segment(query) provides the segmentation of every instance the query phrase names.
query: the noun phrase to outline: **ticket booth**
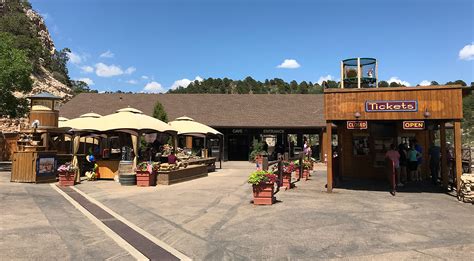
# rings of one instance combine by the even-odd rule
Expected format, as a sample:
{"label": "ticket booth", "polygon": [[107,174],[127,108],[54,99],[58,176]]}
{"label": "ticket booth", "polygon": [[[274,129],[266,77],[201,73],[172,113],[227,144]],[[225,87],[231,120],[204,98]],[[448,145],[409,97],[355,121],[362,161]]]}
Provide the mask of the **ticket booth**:
{"label": "ticket booth", "polygon": [[[344,177],[379,179],[387,178],[384,173],[386,167],[385,152],[389,149],[391,144],[397,145],[415,140],[424,149],[423,162],[428,163],[428,149],[434,138],[434,132],[439,131],[442,156],[441,169],[441,178],[443,186],[447,189],[448,185],[446,134],[446,123],[452,122],[454,130],[455,168],[457,187],[459,189],[462,171],[461,160],[461,140],[462,96],[463,90],[461,86],[430,86],[408,87],[378,88],[377,81],[377,61],[372,58],[355,58],[341,61],[341,83],[339,88],[324,89],[324,105],[326,124],[326,143],[330,145],[334,126],[337,128],[338,144],[337,152],[338,156],[337,161],[333,160],[333,150],[332,146],[326,146],[327,162],[327,191],[331,193],[333,185],[333,170],[337,169],[340,175]],[[423,164],[422,173],[428,173],[428,164]],[[332,164],[338,164],[336,169]]]}

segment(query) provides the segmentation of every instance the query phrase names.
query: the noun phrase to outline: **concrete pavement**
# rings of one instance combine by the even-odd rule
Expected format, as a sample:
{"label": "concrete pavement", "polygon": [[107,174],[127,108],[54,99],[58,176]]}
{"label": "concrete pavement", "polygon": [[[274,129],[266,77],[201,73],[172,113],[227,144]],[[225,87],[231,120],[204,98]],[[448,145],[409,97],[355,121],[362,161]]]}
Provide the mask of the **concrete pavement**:
{"label": "concrete pavement", "polygon": [[[333,194],[324,193],[325,171],[316,171],[311,180],[298,182],[296,189],[280,192],[276,196],[280,202],[272,206],[252,206],[251,186],[245,180],[255,165],[244,162],[225,162],[222,169],[204,178],[168,186],[148,187],[123,187],[112,181],[84,182],[76,187],[144,230],[195,260],[247,260],[251,259],[292,260],[338,259],[356,260],[419,259],[423,260],[444,259],[471,260],[474,253],[474,205],[459,203],[454,197],[441,193],[432,193],[428,190],[408,190],[393,197],[386,191],[371,191],[360,189],[335,189]],[[0,242],[0,259],[17,257],[26,259],[43,254],[54,259],[129,259],[126,253],[90,223],[77,211],[46,185],[14,184],[2,178],[0,182],[1,208],[8,210],[1,213],[2,226]],[[37,223],[20,224],[17,220],[25,216],[36,219]],[[74,225],[68,230],[64,229],[72,219]],[[23,253],[28,249],[30,254]]]}

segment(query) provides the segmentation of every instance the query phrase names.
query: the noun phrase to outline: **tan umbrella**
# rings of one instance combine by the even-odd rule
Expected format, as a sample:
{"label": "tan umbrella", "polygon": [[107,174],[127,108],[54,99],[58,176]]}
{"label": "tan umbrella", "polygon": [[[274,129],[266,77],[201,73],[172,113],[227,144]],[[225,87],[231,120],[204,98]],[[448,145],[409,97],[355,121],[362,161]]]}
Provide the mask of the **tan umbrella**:
{"label": "tan umbrella", "polygon": [[178,131],[178,135],[183,135],[196,136],[203,137],[210,134],[215,135],[223,135],[220,132],[208,126],[201,123],[197,122],[193,119],[189,117],[184,116],[182,117],[177,118],[173,121],[168,123]]}
{"label": "tan umbrella", "polygon": [[99,130],[97,129],[100,125],[101,121],[100,119],[102,116],[98,114],[94,113],[86,113],[76,118],[69,120],[65,120],[67,121],[60,120],[58,123],[58,127],[61,128],[69,128],[72,132],[89,131],[95,131]]}
{"label": "tan umbrella", "polygon": [[[77,118],[69,120],[63,121],[58,121],[58,127],[61,128],[68,129],[74,133],[72,140],[73,142],[73,154],[72,165],[78,167],[78,160],[77,155],[79,148],[81,140],[79,132],[83,132],[92,131],[97,131],[97,126],[99,126],[101,115],[94,113],[86,113]],[[78,171],[76,178],[76,182],[80,182],[80,176]]]}
{"label": "tan umbrella", "polygon": [[144,114],[141,111],[130,107],[118,110],[114,113],[100,118],[100,124],[95,128],[99,131],[117,131],[126,132],[131,134],[133,150],[135,155],[133,165],[133,167],[136,167],[138,146],[139,145],[138,138],[142,133],[165,132],[176,136],[177,132],[175,128],[162,121]]}

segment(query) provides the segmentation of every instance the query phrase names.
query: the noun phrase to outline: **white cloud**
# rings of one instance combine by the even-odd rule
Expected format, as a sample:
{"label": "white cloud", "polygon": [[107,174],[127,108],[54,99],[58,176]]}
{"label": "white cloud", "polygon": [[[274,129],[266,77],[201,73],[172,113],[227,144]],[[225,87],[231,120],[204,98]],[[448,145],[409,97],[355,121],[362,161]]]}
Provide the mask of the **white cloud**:
{"label": "white cloud", "polygon": [[81,71],[84,73],[90,73],[94,72],[94,68],[91,66],[84,66],[80,67]]}
{"label": "white cloud", "polygon": [[318,84],[320,84],[321,85],[323,81],[334,80],[334,77],[330,75],[325,75],[327,76],[323,76],[319,77],[318,82],[317,80]]}
{"label": "white cloud", "polygon": [[474,43],[464,46],[459,52],[459,59],[464,60],[468,60],[466,61],[473,60],[474,60]]}
{"label": "white cloud", "polygon": [[203,82],[203,78],[199,77],[201,76],[196,76],[194,80],[190,80],[185,78],[184,79],[176,80],[171,87],[171,89],[175,89],[179,87],[186,87],[192,82],[196,80],[201,82],[202,80]]}
{"label": "white cloud", "polygon": [[142,91],[144,92],[153,93],[161,93],[165,92],[165,91],[161,84],[155,81],[154,81],[147,83]]}
{"label": "white cloud", "polygon": [[87,85],[91,86],[94,85],[94,81],[92,79],[88,78],[80,78],[76,80],[81,81],[87,83]]}
{"label": "white cloud", "polygon": [[277,66],[277,68],[294,69],[299,68],[300,66],[300,65],[296,60],[292,59],[285,59],[281,64]]}
{"label": "white cloud", "polygon": [[124,73],[122,69],[119,67],[115,65],[110,65],[110,66],[103,63],[98,63],[95,65],[96,69],[96,74],[101,77],[109,77],[121,75]]}
{"label": "white cloud", "polygon": [[128,67],[125,71],[124,73],[127,74],[131,74],[136,71],[136,68],[134,67]]}
{"label": "white cloud", "polygon": [[80,64],[82,62],[83,58],[79,55],[71,51],[67,54],[69,58],[69,61],[74,64]]}
{"label": "white cloud", "polygon": [[141,76],[142,79],[149,79],[149,77],[145,75]]}
{"label": "white cloud", "polygon": [[387,81],[389,84],[393,82],[395,82],[401,85],[407,86],[411,86],[411,84],[409,82],[405,81],[402,80],[395,76],[393,77],[392,77],[388,80]]}
{"label": "white cloud", "polygon": [[130,84],[134,84],[134,85],[138,83],[138,81],[132,79],[127,81],[126,82]]}
{"label": "white cloud", "polygon": [[114,53],[113,53],[109,50],[107,50],[107,51],[99,55],[101,56],[98,57],[103,58],[112,58],[114,57]]}
{"label": "white cloud", "polygon": [[431,81],[425,80],[424,80],[418,84],[421,86],[427,86],[431,85]]}

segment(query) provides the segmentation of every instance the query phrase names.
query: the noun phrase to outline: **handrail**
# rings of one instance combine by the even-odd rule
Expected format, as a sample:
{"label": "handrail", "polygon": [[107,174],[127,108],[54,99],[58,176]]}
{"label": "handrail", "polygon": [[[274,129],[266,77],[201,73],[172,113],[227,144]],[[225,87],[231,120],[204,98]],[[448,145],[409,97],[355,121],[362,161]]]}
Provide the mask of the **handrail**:
{"label": "handrail", "polygon": [[[278,175],[277,189],[276,190],[274,194],[278,193],[280,190],[280,188],[283,184],[283,164],[284,158],[280,155],[279,155],[277,160],[271,161],[269,162],[267,157],[263,158],[262,166],[262,170],[268,171],[269,167],[274,165],[278,165],[278,169],[276,174]],[[301,181],[303,169],[303,163],[304,155],[305,154],[301,153],[297,156],[292,158],[288,158],[287,161],[292,161],[299,160],[299,174],[298,178],[294,183]]]}

